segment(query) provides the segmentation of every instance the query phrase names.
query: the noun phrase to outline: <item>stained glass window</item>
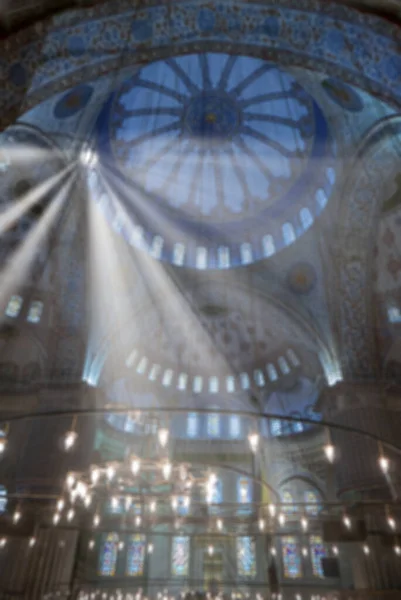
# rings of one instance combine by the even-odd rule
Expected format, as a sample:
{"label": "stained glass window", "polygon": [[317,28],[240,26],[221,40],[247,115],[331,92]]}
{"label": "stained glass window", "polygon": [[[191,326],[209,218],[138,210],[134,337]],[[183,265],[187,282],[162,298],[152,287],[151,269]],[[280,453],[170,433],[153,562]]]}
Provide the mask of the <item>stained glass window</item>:
{"label": "stained glass window", "polygon": [[143,575],[144,571],[145,552],[146,544],[146,539],[144,535],[135,534],[130,536],[128,545],[127,552],[126,574],[129,576],[139,576]]}
{"label": "stained glass window", "polygon": [[193,412],[188,414],[187,423],[187,433],[188,437],[193,438],[197,436],[198,432],[198,414]]}
{"label": "stained glass window", "polygon": [[270,363],[270,364],[267,365],[267,371],[269,379],[269,380],[273,382],[277,380],[278,378],[277,370],[276,369],[274,365]]}
{"label": "stained glass window", "polygon": [[272,436],[278,436],[282,434],[282,423],[280,419],[271,419],[270,422],[270,431]]}
{"label": "stained glass window", "polygon": [[306,512],[311,515],[317,515],[320,509],[319,503],[319,499],[317,493],[313,490],[306,490],[304,493],[304,501],[306,505]]}
{"label": "stained glass window", "polygon": [[254,578],[256,575],[256,561],[255,542],[250,536],[246,536],[236,538],[237,566],[238,576],[243,577]]}
{"label": "stained glass window", "polygon": [[292,536],[284,536],[282,539],[282,556],[283,560],[284,574],[285,578],[297,578],[302,577],[301,560],[299,547],[297,543],[296,538]]}
{"label": "stained glass window", "polygon": [[286,360],[283,356],[280,356],[278,359],[278,364],[280,369],[284,375],[288,374],[290,371],[289,365],[288,364]]}
{"label": "stained glass window", "polygon": [[221,479],[217,479],[210,494],[208,494],[207,500],[211,505],[208,511],[212,514],[215,514],[219,512],[219,507],[214,505],[221,504],[223,496],[223,487]]}
{"label": "stained glass window", "polygon": [[[296,433],[304,431],[303,430],[303,424],[301,421],[295,422],[297,421],[292,421],[294,422],[291,422],[292,431]],[[301,418],[301,417],[300,413],[296,412],[292,413],[291,412],[291,416],[295,418]]]}
{"label": "stained glass window", "polygon": [[4,513],[6,509],[7,505],[7,491],[5,487],[4,486],[0,486],[0,513]]}
{"label": "stained glass window", "polygon": [[7,316],[11,318],[16,318],[19,314],[22,307],[23,302],[23,298],[21,296],[17,295],[13,295],[8,303],[8,304],[5,311],[6,316]]}
{"label": "stained glass window", "polygon": [[252,497],[250,481],[246,478],[242,477],[238,479],[237,486],[237,501],[240,503],[249,503],[252,501]]}
{"label": "stained glass window", "polygon": [[39,301],[33,301],[30,305],[27,318],[27,321],[35,324],[40,322],[43,310],[43,302]]}
{"label": "stained glass window", "polygon": [[220,415],[216,413],[210,413],[207,418],[207,433],[209,437],[219,437],[220,435]]}
{"label": "stained glass window", "polygon": [[313,574],[317,577],[323,578],[324,577],[321,559],[326,556],[326,550],[321,537],[319,536],[310,536],[310,546]]}
{"label": "stained glass window", "polygon": [[118,550],[118,543],[119,539],[117,533],[108,533],[101,546],[100,556],[99,571],[99,575],[104,576],[115,576]]}
{"label": "stained glass window", "polygon": [[237,415],[231,415],[229,419],[229,434],[231,438],[236,439],[240,437],[241,433],[241,420],[239,416]]}
{"label": "stained glass window", "polygon": [[287,514],[292,514],[297,511],[296,510],[296,506],[294,504],[293,497],[291,493],[287,490],[286,490],[281,493],[281,499],[284,504],[283,508],[283,512]]}
{"label": "stained glass window", "polygon": [[293,226],[289,223],[285,223],[282,227],[283,238],[286,245],[288,245],[295,241],[296,238],[295,233]]}
{"label": "stained glass window", "polygon": [[188,575],[189,567],[189,536],[179,536],[173,537],[172,544],[172,575],[175,576],[183,577]]}

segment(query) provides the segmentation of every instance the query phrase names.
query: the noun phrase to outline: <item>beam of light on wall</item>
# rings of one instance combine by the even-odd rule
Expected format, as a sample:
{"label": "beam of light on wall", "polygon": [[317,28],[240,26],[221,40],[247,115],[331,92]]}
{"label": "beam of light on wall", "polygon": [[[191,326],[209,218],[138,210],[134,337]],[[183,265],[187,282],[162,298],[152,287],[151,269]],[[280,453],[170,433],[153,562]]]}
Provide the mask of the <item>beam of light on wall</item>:
{"label": "beam of light on wall", "polygon": [[68,167],[31,189],[20,199],[9,207],[5,212],[0,215],[0,235],[2,235],[8,228],[12,226],[27,212],[38,203],[57,186],[66,175],[72,168],[71,164]]}
{"label": "beam of light on wall", "polygon": [[42,216],[32,228],[0,272],[0,305],[5,305],[9,298],[28,277],[30,268],[41,249],[47,235],[50,231],[56,221],[67,198],[73,182],[73,177],[71,176],[60,189],[55,197],[49,204]]}

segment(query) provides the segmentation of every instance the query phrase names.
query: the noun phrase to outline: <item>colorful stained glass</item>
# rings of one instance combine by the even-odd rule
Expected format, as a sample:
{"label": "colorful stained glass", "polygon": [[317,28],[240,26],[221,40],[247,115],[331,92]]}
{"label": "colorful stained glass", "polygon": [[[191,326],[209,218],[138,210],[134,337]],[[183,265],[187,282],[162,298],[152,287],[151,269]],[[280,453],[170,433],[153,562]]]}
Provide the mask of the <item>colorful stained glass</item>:
{"label": "colorful stained glass", "polygon": [[306,512],[311,515],[316,516],[318,513],[320,509],[319,499],[317,493],[313,490],[306,490],[304,493],[304,501],[306,505]]}
{"label": "colorful stained glass", "polygon": [[313,570],[313,574],[317,577],[323,578],[324,577],[322,564],[321,559],[326,557],[326,550],[321,537],[319,536],[310,536],[310,547],[312,566]]}
{"label": "colorful stained glass", "polygon": [[13,295],[8,303],[8,304],[5,311],[6,316],[7,316],[11,318],[16,318],[19,314],[22,307],[23,302],[23,298],[21,296],[17,295]]}
{"label": "colorful stained glass", "polygon": [[145,557],[146,539],[144,535],[135,534],[130,536],[128,545],[127,552],[126,574],[129,576],[140,576],[144,574],[144,565]]}
{"label": "colorful stained glass", "polygon": [[172,543],[172,575],[175,576],[183,577],[188,575],[189,567],[189,553],[190,549],[189,538],[188,536],[178,536],[173,538]]}
{"label": "colorful stained glass", "polygon": [[297,543],[296,538],[292,536],[284,536],[282,539],[282,553],[284,572],[284,576],[287,578],[298,578],[302,577],[301,560],[299,547]]}
{"label": "colorful stained glass", "polygon": [[209,437],[219,437],[220,435],[220,415],[215,413],[212,413],[208,415],[207,420],[207,433]]}
{"label": "colorful stained glass", "polygon": [[252,578],[256,577],[256,561],[255,542],[250,536],[246,536],[236,538],[237,566],[238,576],[243,577]]}
{"label": "colorful stained glass", "polygon": [[242,477],[238,479],[237,486],[237,501],[240,503],[251,503],[252,499],[251,487],[249,479],[245,478],[246,477]]}
{"label": "colorful stained glass", "polygon": [[43,302],[39,301],[33,301],[30,305],[28,313],[27,320],[28,322],[36,324],[40,322],[43,310]]}
{"label": "colorful stained glass", "polygon": [[188,414],[187,423],[187,433],[188,437],[193,438],[197,436],[198,432],[198,414],[193,412]]}
{"label": "colorful stained glass", "polygon": [[292,514],[297,511],[296,505],[294,505],[293,497],[291,493],[287,490],[286,490],[281,493],[281,499],[284,504],[283,508],[283,512],[286,514]]}
{"label": "colorful stained glass", "polygon": [[105,538],[101,547],[100,556],[99,571],[99,575],[104,576],[115,576],[118,550],[118,543],[119,539],[117,533],[109,533]]}

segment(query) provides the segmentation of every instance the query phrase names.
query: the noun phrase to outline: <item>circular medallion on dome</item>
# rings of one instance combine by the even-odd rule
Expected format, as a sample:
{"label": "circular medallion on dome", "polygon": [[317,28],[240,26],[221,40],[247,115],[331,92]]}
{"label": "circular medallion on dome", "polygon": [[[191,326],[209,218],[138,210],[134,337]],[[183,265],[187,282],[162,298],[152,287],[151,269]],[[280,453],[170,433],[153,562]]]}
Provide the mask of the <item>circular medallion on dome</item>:
{"label": "circular medallion on dome", "polygon": [[271,63],[254,57],[210,53],[180,56],[151,63],[140,69],[110,96],[99,116],[95,131],[99,161],[89,180],[93,193],[115,225],[129,241],[149,250],[154,256],[177,264],[202,268],[227,268],[267,257],[293,242],[310,227],[327,202],[335,180],[333,146],[325,118],[315,101],[292,76]]}

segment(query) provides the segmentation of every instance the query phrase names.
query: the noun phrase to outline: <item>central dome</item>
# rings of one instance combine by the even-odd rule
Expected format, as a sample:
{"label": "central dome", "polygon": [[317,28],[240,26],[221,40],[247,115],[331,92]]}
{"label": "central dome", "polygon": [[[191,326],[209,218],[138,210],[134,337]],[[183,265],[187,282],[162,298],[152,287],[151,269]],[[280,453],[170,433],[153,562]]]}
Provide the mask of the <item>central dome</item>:
{"label": "central dome", "polygon": [[109,98],[99,116],[96,127],[97,148],[103,177],[91,176],[93,191],[111,217],[129,240],[151,250],[155,256],[180,264],[202,268],[226,268],[268,256],[292,242],[313,223],[314,217],[324,208],[334,182],[332,145],[325,117],[316,102],[292,76],[275,65],[259,58],[218,53],[187,55],[156,61],[145,66],[125,81]]}

